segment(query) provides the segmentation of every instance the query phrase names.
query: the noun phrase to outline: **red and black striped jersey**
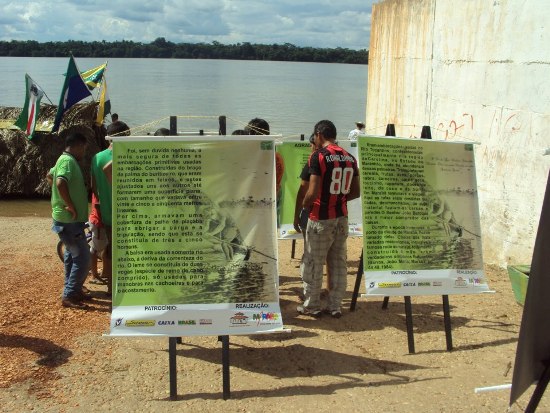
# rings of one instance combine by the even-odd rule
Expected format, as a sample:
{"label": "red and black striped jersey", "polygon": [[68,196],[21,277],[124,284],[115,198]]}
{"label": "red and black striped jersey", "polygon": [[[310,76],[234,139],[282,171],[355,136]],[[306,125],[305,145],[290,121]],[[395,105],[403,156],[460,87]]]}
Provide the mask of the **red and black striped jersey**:
{"label": "red and black striped jersey", "polygon": [[358,171],[357,162],[355,158],[342,148],[333,143],[312,153],[308,161],[310,173],[321,177],[321,188],[318,198],[314,201],[313,206],[310,212],[309,218],[314,221],[338,218],[342,216],[347,216],[347,199],[346,195],[349,193],[353,176],[358,176]]}

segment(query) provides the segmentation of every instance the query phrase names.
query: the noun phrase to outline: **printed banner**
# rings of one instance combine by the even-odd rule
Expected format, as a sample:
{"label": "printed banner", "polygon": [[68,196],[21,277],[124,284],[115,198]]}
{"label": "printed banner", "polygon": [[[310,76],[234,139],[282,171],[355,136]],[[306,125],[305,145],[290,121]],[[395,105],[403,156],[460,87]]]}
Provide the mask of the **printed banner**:
{"label": "printed banner", "polygon": [[[363,237],[362,205],[361,197],[348,202],[348,216],[349,236]],[[344,149],[350,154],[355,157],[359,164],[359,169],[361,166],[360,159],[358,153],[358,144],[356,141],[342,140],[343,141],[338,141],[338,145]]]}
{"label": "printed banner", "polygon": [[[279,198],[279,204],[277,208],[278,218],[278,235],[279,239],[302,239],[302,234],[297,232],[294,228],[294,217],[296,201],[296,196],[301,182],[300,175],[304,167],[307,163],[312,151],[309,141],[285,141],[276,145],[276,151],[282,156],[285,167],[281,185],[281,194]],[[349,236],[362,236],[361,199],[356,199],[348,203],[348,212]],[[357,142],[342,141],[337,144],[347,151],[357,159],[358,151]]]}
{"label": "printed banner", "polygon": [[242,138],[238,140],[197,137],[154,139],[150,138],[115,138],[113,152],[113,308],[111,320],[111,335],[158,335],[173,336],[246,334],[282,330],[282,322],[278,293],[274,160],[274,142],[268,139]]}
{"label": "printed banner", "polygon": [[400,295],[459,294],[484,292],[488,291],[483,268],[480,222],[473,145],[466,143],[380,137],[359,137],[361,167],[361,187],[363,211],[364,237],[363,258],[367,295]]}

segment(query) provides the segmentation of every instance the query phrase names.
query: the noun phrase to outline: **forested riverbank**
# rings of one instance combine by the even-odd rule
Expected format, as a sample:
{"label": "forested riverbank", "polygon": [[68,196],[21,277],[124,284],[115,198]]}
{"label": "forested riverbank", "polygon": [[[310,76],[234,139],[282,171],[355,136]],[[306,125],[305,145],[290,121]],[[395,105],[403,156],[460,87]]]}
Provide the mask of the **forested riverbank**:
{"label": "forested riverbank", "polygon": [[46,42],[41,43],[33,40],[23,41],[0,41],[0,56],[21,57],[66,57],[71,53],[76,57],[127,58],[163,58],[186,59],[219,59],[242,60],[286,61],[328,63],[368,64],[368,49],[354,50],[343,48],[325,48],[299,47],[289,43],[268,45],[260,44],[253,44],[248,42],[225,45],[215,41],[211,43],[173,43],[161,37],[150,43],[145,43],[122,40],[113,42],[100,41],[86,42],[82,41]]}

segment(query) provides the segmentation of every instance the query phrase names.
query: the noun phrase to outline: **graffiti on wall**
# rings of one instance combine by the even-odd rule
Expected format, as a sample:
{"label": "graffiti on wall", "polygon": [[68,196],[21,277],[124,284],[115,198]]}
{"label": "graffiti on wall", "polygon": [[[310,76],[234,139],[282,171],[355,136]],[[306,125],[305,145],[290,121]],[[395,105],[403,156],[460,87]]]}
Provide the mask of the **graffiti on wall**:
{"label": "graffiti on wall", "polygon": [[463,113],[462,116],[456,119],[452,119],[448,122],[444,121],[438,123],[436,130],[443,134],[443,139],[446,140],[453,139],[457,137],[467,137],[468,134],[473,135],[474,129],[474,115],[467,113]]}
{"label": "graffiti on wall", "polygon": [[528,122],[525,118],[525,113],[521,111],[514,111],[510,113],[504,113],[505,108],[495,108],[490,121],[488,129],[485,134],[480,130],[475,131],[474,126],[480,127],[480,122],[475,123],[475,118],[473,114],[465,112],[460,116],[446,120],[440,121],[435,129],[438,138],[446,140],[454,140],[458,138],[462,138],[470,140],[475,139],[481,139],[485,136],[490,136],[494,134],[505,139],[513,138],[517,135],[524,132],[525,126]]}

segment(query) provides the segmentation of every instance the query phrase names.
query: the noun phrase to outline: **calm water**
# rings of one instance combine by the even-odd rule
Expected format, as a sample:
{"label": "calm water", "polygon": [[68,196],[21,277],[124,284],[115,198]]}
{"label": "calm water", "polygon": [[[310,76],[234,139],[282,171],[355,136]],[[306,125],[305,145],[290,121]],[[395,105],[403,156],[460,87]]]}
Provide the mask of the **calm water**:
{"label": "calm water", "polygon": [[51,217],[51,208],[50,201],[45,199],[31,200],[20,200],[14,199],[6,200],[0,199],[0,216],[7,217]]}
{"label": "calm water", "polygon": [[[357,120],[364,120],[366,108],[367,65],[249,61],[149,59],[109,59],[107,74],[108,88],[113,110],[132,128],[148,124],[140,134],[170,125],[166,117],[178,114],[178,131],[218,130],[217,116],[224,115],[228,118],[227,128],[228,133],[245,125],[248,120],[254,117],[263,117],[270,123],[272,133],[292,136],[311,133],[314,123],[321,119],[330,119],[335,123],[340,136],[347,136]],[[68,58],[18,58],[0,57],[0,72],[4,78],[0,90],[0,105],[22,107],[24,99],[24,74],[28,73],[44,90],[53,103],[57,104],[68,62]],[[77,63],[82,72],[103,63],[103,59],[78,58]]]}
{"label": "calm water", "polygon": [[[108,88],[113,110],[133,128],[148,125],[134,134],[153,132],[159,127],[169,127],[168,116],[178,114],[178,131],[198,132],[201,128],[207,131],[218,131],[218,115],[227,115],[227,132],[243,127],[252,117],[263,117],[270,123],[272,133],[292,138],[304,133],[307,138],[318,120],[329,119],[334,122],[341,136],[347,136],[357,120],[364,120],[366,108],[367,65],[215,60],[133,59],[109,59],[107,73]],[[0,57],[0,69],[3,79],[0,89],[0,106],[22,107],[24,100],[24,74],[28,73],[44,90],[53,103],[57,105],[68,62],[68,58],[18,58]],[[2,201],[0,203],[0,216],[50,216],[49,201]],[[103,59],[78,58],[77,63],[81,72],[104,63]]]}

